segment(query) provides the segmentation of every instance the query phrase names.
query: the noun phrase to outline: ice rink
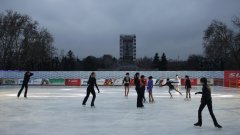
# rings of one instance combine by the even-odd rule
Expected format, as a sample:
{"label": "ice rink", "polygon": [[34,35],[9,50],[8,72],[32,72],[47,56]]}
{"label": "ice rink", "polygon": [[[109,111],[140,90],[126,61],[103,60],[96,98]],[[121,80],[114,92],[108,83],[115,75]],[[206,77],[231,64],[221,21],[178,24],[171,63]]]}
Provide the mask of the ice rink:
{"label": "ice rink", "polygon": [[[193,95],[194,92],[202,90],[200,86],[192,89],[192,101],[184,101],[185,96],[184,90],[182,89],[184,96],[181,96],[177,93],[173,92],[174,99],[170,99],[167,91],[167,87],[154,87],[153,94],[156,102],[154,104],[146,103],[144,109],[136,109],[136,92],[132,86],[128,98],[124,98],[123,87],[100,87],[101,93],[97,95],[95,104],[97,108],[90,108],[90,102],[93,97],[90,96],[86,106],[84,108],[81,104],[86,92],[86,87],[65,87],[61,86],[55,87],[46,86],[42,87],[34,86],[29,87],[28,99],[24,99],[22,94],[19,100],[16,96],[20,86],[0,86],[0,135],[240,135],[240,93],[239,89],[216,87],[212,87],[213,109],[218,122],[223,126],[223,129],[218,129],[214,127],[212,120],[208,112],[207,106],[203,111],[203,126],[200,128],[192,126],[197,120],[197,113],[200,102],[201,95]],[[147,98],[148,93],[144,94]]]}

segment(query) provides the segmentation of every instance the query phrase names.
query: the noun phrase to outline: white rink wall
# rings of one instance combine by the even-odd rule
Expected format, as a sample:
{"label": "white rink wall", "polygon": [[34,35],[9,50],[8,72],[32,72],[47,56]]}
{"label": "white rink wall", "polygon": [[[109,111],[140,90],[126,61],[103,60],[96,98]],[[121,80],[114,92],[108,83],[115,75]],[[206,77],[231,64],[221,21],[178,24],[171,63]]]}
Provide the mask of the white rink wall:
{"label": "white rink wall", "polygon": [[[200,85],[199,80],[201,77],[205,77],[209,79],[209,84],[214,85],[215,80],[218,79],[223,79],[224,77],[224,71],[99,71],[95,71],[97,75],[97,81],[98,85],[104,85],[108,86],[117,85],[122,85],[122,81],[126,73],[128,72],[130,73],[130,77],[133,78],[134,74],[138,72],[142,75],[146,75],[146,79],[149,76],[153,76],[153,80],[155,85],[159,85],[159,83],[165,82],[166,78],[175,79],[176,74],[177,75],[181,78],[181,85],[183,85],[185,75],[187,75],[193,80],[191,80],[193,85]],[[31,79],[29,83],[31,85],[55,85],[76,86],[87,85],[87,81],[91,72],[92,71],[33,71],[34,75]],[[25,71],[0,71],[0,84],[13,85],[17,85],[22,84],[23,79]],[[218,85],[222,85],[221,81]],[[130,83],[133,84],[133,82]]]}
{"label": "white rink wall", "polygon": [[[129,72],[131,77],[133,77],[136,72],[140,72],[138,73],[145,75],[146,77],[151,76],[156,79],[175,78],[176,75],[179,75],[180,78],[184,78],[186,74],[187,75],[191,78],[199,78],[203,77],[210,78],[216,78],[223,79],[224,77],[224,71],[95,71],[98,79],[121,79],[124,77],[127,72]],[[91,71],[33,71],[34,75],[32,78],[35,79],[40,79],[61,78],[65,79],[69,78],[74,79],[85,79],[89,78]],[[19,79],[23,78],[25,71],[0,71],[0,78],[14,78]]]}

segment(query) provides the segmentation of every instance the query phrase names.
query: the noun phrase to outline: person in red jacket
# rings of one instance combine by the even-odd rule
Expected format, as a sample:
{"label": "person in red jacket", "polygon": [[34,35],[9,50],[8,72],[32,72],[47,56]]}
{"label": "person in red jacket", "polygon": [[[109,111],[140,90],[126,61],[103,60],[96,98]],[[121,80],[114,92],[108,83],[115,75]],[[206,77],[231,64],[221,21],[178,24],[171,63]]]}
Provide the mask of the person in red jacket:
{"label": "person in red jacket", "polygon": [[145,88],[146,83],[145,76],[143,75],[141,75],[140,79],[141,77],[140,81],[140,85],[142,94],[143,99],[142,97],[144,104],[146,101],[145,94],[146,86]]}

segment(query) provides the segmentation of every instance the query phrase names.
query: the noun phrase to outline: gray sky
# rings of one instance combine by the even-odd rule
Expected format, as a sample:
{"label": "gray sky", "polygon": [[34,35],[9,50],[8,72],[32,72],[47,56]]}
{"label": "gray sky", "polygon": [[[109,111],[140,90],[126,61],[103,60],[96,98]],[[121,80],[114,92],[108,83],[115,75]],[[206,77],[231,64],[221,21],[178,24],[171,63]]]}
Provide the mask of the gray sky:
{"label": "gray sky", "polygon": [[176,59],[178,56],[182,59],[186,59],[190,54],[202,54],[202,42],[203,32],[214,18],[229,24],[233,16],[240,16],[240,0],[0,0],[0,11],[2,12],[9,9],[28,15],[39,22],[41,26],[48,28],[49,32],[53,35],[55,40],[54,44],[59,50],[64,49],[66,53],[70,48],[79,58],[83,58],[89,55],[97,56],[98,57],[104,54],[111,54],[118,58],[119,56],[119,38],[120,34],[136,34],[137,40],[137,57],[141,57],[146,56],[153,57],[157,51],[160,55],[165,52],[168,58]]}

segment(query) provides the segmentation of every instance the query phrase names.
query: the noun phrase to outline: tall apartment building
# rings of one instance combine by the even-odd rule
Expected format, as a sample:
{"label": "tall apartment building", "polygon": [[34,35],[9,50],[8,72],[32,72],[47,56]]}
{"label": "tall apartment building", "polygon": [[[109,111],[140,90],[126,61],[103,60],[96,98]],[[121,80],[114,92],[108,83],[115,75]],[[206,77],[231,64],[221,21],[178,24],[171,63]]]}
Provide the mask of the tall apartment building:
{"label": "tall apartment building", "polygon": [[122,63],[134,63],[136,60],[136,35],[120,35],[120,59]]}

